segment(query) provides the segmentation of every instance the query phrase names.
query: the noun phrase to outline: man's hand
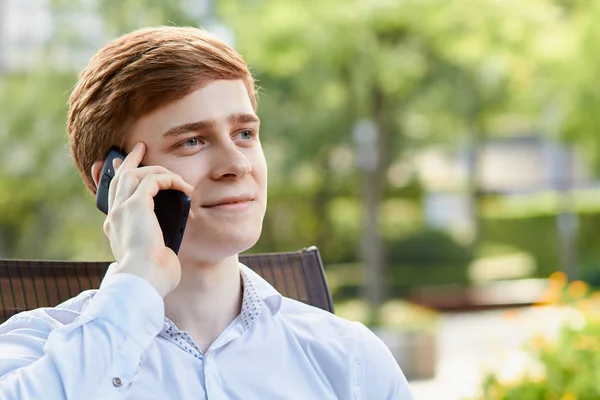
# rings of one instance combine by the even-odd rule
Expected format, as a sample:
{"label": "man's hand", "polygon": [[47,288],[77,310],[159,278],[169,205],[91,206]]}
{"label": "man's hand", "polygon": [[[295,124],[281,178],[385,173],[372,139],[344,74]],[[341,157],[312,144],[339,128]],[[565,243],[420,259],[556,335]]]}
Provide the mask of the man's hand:
{"label": "man's hand", "polygon": [[130,273],[141,277],[149,282],[163,298],[178,286],[181,277],[181,267],[177,255],[164,244],[164,238],[154,211],[153,197],[161,190],[173,189],[181,191],[191,196],[194,187],[184,181],[182,177],[161,166],[138,167],[142,160],[146,150],[144,143],[138,143],[124,161],[116,160],[114,166],[116,173],[109,187],[109,209],[104,225],[104,231],[109,240],[117,264],[111,269],[111,273]]}

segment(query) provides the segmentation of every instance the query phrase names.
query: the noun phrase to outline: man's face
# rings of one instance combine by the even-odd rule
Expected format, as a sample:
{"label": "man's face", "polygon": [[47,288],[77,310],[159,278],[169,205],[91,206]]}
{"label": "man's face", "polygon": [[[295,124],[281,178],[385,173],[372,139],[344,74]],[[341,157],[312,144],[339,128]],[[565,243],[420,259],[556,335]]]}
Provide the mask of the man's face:
{"label": "man's face", "polygon": [[142,165],[161,165],[178,174],[195,188],[191,200],[191,207],[184,237],[179,254],[181,261],[217,262],[252,247],[259,238],[266,207],[266,189],[267,181],[266,162],[259,139],[259,121],[252,107],[247,90],[241,80],[221,80],[213,82],[181,99],[154,111],[135,122],[127,138],[126,151],[130,151],[137,142],[145,142],[147,149]]}

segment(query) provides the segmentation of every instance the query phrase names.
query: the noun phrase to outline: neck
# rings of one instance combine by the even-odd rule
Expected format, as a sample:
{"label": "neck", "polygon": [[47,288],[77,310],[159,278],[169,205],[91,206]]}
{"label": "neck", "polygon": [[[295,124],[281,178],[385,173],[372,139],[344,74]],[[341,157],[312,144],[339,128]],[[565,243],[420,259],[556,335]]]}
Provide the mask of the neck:
{"label": "neck", "polygon": [[176,289],[164,298],[166,316],[174,322],[180,330],[184,330],[189,333],[200,348],[204,352],[236,317],[240,313],[243,293],[237,255],[228,258],[217,264],[206,264],[202,263],[182,265],[182,275],[180,283]]}

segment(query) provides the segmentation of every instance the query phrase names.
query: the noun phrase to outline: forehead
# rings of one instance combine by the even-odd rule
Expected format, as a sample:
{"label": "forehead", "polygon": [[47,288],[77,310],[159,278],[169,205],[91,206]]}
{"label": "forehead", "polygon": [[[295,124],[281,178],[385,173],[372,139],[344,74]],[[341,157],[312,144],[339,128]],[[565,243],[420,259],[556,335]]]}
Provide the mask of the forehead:
{"label": "forehead", "polygon": [[242,80],[217,80],[181,98],[155,110],[137,120],[133,125],[128,138],[128,142],[151,139],[149,136],[160,135],[171,128],[186,123],[211,120],[217,123],[224,123],[229,115],[237,113],[246,113],[255,114],[247,89]]}

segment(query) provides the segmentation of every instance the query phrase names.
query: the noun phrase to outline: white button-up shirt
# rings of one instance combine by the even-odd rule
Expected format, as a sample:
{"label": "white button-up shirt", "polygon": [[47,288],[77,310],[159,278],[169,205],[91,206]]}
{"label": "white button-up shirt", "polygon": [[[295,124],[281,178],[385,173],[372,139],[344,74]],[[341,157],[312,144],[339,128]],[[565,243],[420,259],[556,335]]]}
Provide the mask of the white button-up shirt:
{"label": "white button-up shirt", "polygon": [[180,331],[164,314],[164,301],[147,281],[130,274],[117,274],[106,277],[99,290],[86,291],[55,308],[42,308],[15,315],[0,326],[0,400],[70,399],[77,400],[111,399],[207,399],[214,400],[289,399],[412,400],[405,377],[387,347],[362,324],[345,320],[327,312],[282,296],[267,282],[247,267],[240,265],[244,287],[242,311],[203,354],[187,332]]}

